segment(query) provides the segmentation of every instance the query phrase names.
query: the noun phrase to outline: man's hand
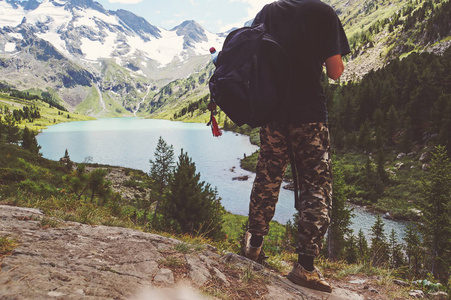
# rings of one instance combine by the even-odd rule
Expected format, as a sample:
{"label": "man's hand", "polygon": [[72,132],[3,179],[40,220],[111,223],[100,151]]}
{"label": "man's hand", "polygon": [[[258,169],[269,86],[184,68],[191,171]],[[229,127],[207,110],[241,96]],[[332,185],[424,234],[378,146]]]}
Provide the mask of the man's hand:
{"label": "man's hand", "polygon": [[337,80],[342,74],[344,70],[344,66],[341,55],[337,54],[326,59],[325,62],[326,70],[328,77],[334,80]]}

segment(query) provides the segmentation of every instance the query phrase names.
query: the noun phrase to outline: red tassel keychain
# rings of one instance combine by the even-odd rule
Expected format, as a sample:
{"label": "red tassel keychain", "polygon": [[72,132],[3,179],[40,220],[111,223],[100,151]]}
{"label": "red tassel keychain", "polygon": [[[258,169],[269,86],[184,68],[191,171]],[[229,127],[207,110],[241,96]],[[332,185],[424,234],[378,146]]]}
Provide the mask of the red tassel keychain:
{"label": "red tassel keychain", "polygon": [[214,137],[218,137],[222,135],[222,131],[220,130],[216,120],[214,116],[214,112],[212,112],[211,115],[211,123],[212,133]]}
{"label": "red tassel keychain", "polygon": [[211,115],[210,120],[207,124],[207,126],[211,126],[213,136],[216,137],[218,137],[222,135],[222,131],[219,127],[217,122],[214,116],[216,113],[216,105],[212,99],[208,105],[208,109],[211,111]]}

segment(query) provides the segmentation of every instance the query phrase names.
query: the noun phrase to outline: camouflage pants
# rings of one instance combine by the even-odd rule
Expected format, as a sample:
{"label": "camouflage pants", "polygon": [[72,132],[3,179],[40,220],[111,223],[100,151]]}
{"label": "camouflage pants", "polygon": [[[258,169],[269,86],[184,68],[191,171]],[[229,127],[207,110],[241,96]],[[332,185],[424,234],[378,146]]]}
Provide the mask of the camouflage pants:
{"label": "camouflage pants", "polygon": [[[288,125],[293,150],[295,154],[299,180],[300,198],[299,217],[297,221],[298,227],[298,241],[296,252],[303,255],[317,256],[321,250],[323,238],[330,222],[330,215],[332,202],[331,166],[329,132],[325,124],[321,123],[313,123],[298,125]],[[269,223],[274,215],[284,172],[290,159],[288,154],[285,133],[287,132],[284,124],[272,123],[260,129],[261,146],[257,164],[257,171],[251,194],[249,214],[249,231],[255,235],[268,235]]]}

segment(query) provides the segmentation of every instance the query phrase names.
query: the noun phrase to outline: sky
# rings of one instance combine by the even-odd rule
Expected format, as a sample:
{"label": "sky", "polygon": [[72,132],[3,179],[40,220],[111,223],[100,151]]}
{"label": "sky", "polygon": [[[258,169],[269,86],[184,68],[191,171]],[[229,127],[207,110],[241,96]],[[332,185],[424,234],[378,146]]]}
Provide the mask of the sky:
{"label": "sky", "polygon": [[171,29],[186,20],[193,20],[200,24],[207,30],[213,33],[218,33],[225,32],[234,27],[242,27],[244,23],[254,18],[257,12],[266,4],[275,0],[97,0],[105,9],[112,10],[124,9],[144,18],[151,24],[166,29]]}

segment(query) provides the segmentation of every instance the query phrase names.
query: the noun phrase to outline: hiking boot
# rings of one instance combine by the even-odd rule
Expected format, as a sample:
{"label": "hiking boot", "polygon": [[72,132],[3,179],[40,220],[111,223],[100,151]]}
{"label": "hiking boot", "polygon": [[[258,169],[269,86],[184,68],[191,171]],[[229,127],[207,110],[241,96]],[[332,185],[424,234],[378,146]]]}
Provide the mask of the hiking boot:
{"label": "hiking boot", "polygon": [[251,260],[258,262],[260,254],[262,249],[262,245],[261,245],[258,247],[251,246],[250,242],[252,235],[250,232],[246,231],[245,237],[244,238],[244,242],[243,253],[245,257]]}
{"label": "hiking boot", "polygon": [[288,279],[294,283],[303,286],[313,289],[317,290],[332,293],[332,288],[325,280],[323,276],[319,270],[315,267],[313,271],[308,271],[303,268],[300,264],[294,263],[293,269],[287,276]]}

